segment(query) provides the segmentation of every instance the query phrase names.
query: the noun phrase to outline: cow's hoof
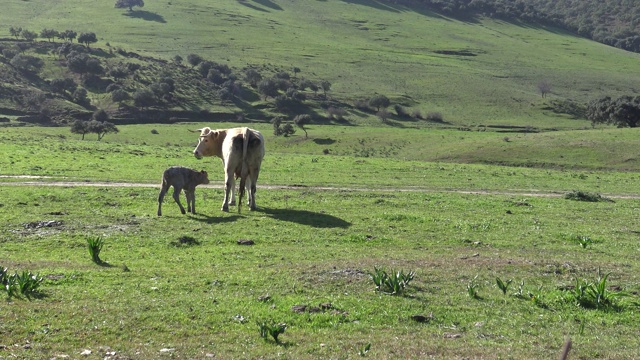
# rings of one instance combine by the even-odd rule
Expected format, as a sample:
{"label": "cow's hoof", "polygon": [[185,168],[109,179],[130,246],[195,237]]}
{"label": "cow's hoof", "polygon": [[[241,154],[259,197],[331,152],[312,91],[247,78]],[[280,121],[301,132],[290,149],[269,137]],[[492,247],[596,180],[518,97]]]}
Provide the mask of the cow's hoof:
{"label": "cow's hoof", "polygon": [[231,206],[235,206],[236,204],[236,202],[234,201],[232,201],[228,204]]}
{"label": "cow's hoof", "polygon": [[229,212],[229,208],[227,207],[223,207],[222,206],[221,211],[225,212]]}

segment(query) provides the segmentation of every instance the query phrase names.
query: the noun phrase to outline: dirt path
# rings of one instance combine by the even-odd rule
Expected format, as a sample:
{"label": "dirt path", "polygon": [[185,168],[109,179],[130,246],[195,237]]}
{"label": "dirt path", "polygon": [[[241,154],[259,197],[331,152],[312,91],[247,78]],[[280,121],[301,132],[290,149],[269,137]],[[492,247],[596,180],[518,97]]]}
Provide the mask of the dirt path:
{"label": "dirt path", "polygon": [[[302,189],[336,191],[369,191],[392,192],[422,192],[471,194],[484,195],[501,195],[535,197],[561,197],[565,195],[565,192],[519,190],[515,189],[511,190],[479,190],[457,189],[437,189],[421,187],[385,188],[343,187],[322,186],[260,185],[259,187],[265,189],[285,189],[289,190]],[[114,182],[86,181],[61,181],[53,180],[49,177],[33,176],[10,176],[0,175],[0,186],[40,186],[63,187],[129,187],[160,188],[160,184],[150,183]],[[600,194],[604,197],[612,199],[640,199],[640,195],[626,194]],[[219,182],[198,186],[202,188],[223,189],[223,183]],[[2,181],[2,179],[26,179],[24,181]]]}

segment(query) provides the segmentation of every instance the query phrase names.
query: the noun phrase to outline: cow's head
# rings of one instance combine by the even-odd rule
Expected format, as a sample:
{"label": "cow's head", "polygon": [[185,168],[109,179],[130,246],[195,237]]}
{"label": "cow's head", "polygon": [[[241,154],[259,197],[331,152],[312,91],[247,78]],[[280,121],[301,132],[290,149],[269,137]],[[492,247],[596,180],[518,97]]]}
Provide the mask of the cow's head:
{"label": "cow's head", "polygon": [[198,159],[200,159],[204,156],[219,156],[220,139],[221,131],[217,130],[212,130],[208,127],[207,127],[193,131],[194,132],[200,132],[198,143],[196,147],[193,152],[194,156]]}

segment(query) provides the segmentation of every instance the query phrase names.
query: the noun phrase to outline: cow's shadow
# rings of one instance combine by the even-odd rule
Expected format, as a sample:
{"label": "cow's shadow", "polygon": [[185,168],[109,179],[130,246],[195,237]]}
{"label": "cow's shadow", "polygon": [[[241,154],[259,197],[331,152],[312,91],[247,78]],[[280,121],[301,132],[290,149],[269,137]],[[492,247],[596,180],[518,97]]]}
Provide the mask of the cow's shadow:
{"label": "cow's shadow", "polygon": [[218,224],[234,222],[238,220],[241,216],[240,215],[222,216],[211,216],[200,213],[195,214],[197,215],[190,214],[189,216],[191,219],[209,224]]}
{"label": "cow's shadow", "polygon": [[347,228],[351,226],[351,223],[337,217],[331,215],[303,210],[285,209],[276,209],[259,207],[257,211],[262,212],[271,217],[278,220],[292,222],[317,228]]}

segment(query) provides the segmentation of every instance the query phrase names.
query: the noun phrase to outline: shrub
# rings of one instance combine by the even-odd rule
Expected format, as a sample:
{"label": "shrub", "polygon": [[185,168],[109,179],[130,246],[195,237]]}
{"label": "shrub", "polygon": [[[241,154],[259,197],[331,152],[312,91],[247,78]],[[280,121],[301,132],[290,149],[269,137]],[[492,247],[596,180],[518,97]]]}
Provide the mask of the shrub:
{"label": "shrub", "polygon": [[416,119],[423,119],[423,118],[422,114],[420,110],[414,109],[411,114],[412,117]]}
{"label": "shrub", "polygon": [[396,113],[399,117],[405,118],[409,118],[410,116],[409,112],[402,106],[397,104],[393,106]]}
{"label": "shrub", "polygon": [[386,122],[391,116],[391,114],[388,110],[384,109],[380,109],[376,114],[376,115],[382,122]]}
{"label": "shrub", "polygon": [[346,111],[344,109],[338,108],[332,106],[327,109],[327,113],[328,113],[330,119],[334,119],[343,120],[345,115],[346,115]]}
{"label": "shrub", "polygon": [[443,115],[439,112],[429,112],[426,116],[426,120],[430,121],[439,122],[443,122]]}

